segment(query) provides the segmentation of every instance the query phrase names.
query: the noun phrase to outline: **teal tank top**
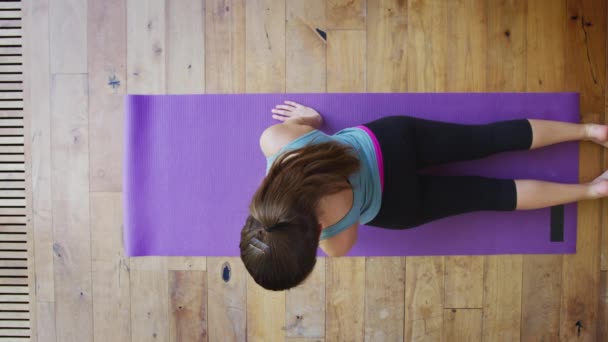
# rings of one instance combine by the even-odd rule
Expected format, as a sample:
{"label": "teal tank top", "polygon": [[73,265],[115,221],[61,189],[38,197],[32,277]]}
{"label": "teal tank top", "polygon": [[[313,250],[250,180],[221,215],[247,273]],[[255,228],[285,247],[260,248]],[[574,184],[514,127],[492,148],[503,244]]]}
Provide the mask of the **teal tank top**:
{"label": "teal tank top", "polygon": [[282,148],[275,154],[267,158],[266,174],[278,156],[286,151],[300,148],[308,144],[320,143],[334,141],[351,146],[356,152],[361,163],[359,171],[351,175],[349,179],[354,195],[352,208],[342,219],[333,225],[322,230],[320,240],[326,239],[334,236],[357,222],[365,224],[372,220],[380,210],[382,191],[376,152],[372,138],[363,130],[359,128],[354,127],[341,130],[332,135],[328,135],[316,129],[297,138]]}

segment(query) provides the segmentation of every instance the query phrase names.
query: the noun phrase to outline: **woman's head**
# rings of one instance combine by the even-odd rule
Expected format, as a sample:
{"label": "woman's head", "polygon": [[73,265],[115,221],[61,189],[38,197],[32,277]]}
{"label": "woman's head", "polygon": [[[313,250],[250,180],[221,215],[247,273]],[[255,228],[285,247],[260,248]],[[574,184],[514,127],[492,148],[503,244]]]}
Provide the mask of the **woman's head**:
{"label": "woman's head", "polygon": [[248,271],[259,285],[270,290],[285,290],[296,286],[306,279],[313,269],[316,262],[316,255],[321,230],[318,218],[318,202],[323,196],[333,194],[348,188],[347,178],[359,169],[359,161],[350,147],[335,142],[312,144],[283,153],[276,159],[262,183],[254,195],[249,208],[249,215],[242,230],[240,246],[241,257]]}

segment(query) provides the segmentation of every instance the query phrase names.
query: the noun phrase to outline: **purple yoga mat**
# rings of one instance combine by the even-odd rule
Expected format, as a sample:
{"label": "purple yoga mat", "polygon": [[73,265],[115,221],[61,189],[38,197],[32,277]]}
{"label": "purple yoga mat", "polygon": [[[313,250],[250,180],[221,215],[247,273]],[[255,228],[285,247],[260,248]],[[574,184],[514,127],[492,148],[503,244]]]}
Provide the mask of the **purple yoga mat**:
{"label": "purple yoga mat", "polygon": [[[265,128],[277,122],[271,118],[270,109],[286,100],[293,100],[315,108],[325,116],[323,131],[331,133],[385,116],[398,114],[459,123],[483,123],[516,118],[534,118],[579,122],[579,95],[573,93],[324,93],[317,94],[157,95],[131,95],[126,98],[126,136],[124,185],[125,227],[125,247],[127,255],[239,256],[240,232],[245,220],[252,195],[265,175],[265,159],[259,148],[259,136]],[[550,209],[512,212],[476,212],[443,219],[409,230],[390,230],[365,226],[360,227],[358,241],[348,256],[395,256],[574,253],[576,249],[576,204],[569,204],[564,209],[564,242],[550,241]],[[482,160],[454,163],[431,171],[443,174],[466,174],[510,178],[527,178],[574,183],[578,182],[578,143],[565,143],[532,151],[503,153]]]}

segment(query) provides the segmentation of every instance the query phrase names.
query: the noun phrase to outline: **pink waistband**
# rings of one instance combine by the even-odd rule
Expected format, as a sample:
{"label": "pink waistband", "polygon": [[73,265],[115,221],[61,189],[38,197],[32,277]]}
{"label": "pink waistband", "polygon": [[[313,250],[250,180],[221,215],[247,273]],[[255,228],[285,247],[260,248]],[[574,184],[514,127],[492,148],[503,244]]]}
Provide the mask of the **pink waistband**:
{"label": "pink waistband", "polygon": [[373,142],[373,143],[377,158],[377,162],[379,173],[381,185],[381,189],[383,193],[384,179],[383,158],[381,150],[380,145],[375,135],[370,129],[365,126],[361,125],[355,127],[361,129],[364,131],[368,134]]}

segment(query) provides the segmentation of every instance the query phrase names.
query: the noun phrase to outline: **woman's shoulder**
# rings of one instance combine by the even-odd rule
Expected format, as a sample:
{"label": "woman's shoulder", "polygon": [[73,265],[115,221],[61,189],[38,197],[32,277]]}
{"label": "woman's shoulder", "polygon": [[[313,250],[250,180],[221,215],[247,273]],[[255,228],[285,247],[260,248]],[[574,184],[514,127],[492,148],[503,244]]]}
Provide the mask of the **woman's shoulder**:
{"label": "woman's shoulder", "polygon": [[260,137],[260,147],[265,156],[268,157],[272,156],[276,154],[287,145],[298,139],[321,131],[307,125],[302,125],[285,123],[281,123],[269,127],[264,130]]}

